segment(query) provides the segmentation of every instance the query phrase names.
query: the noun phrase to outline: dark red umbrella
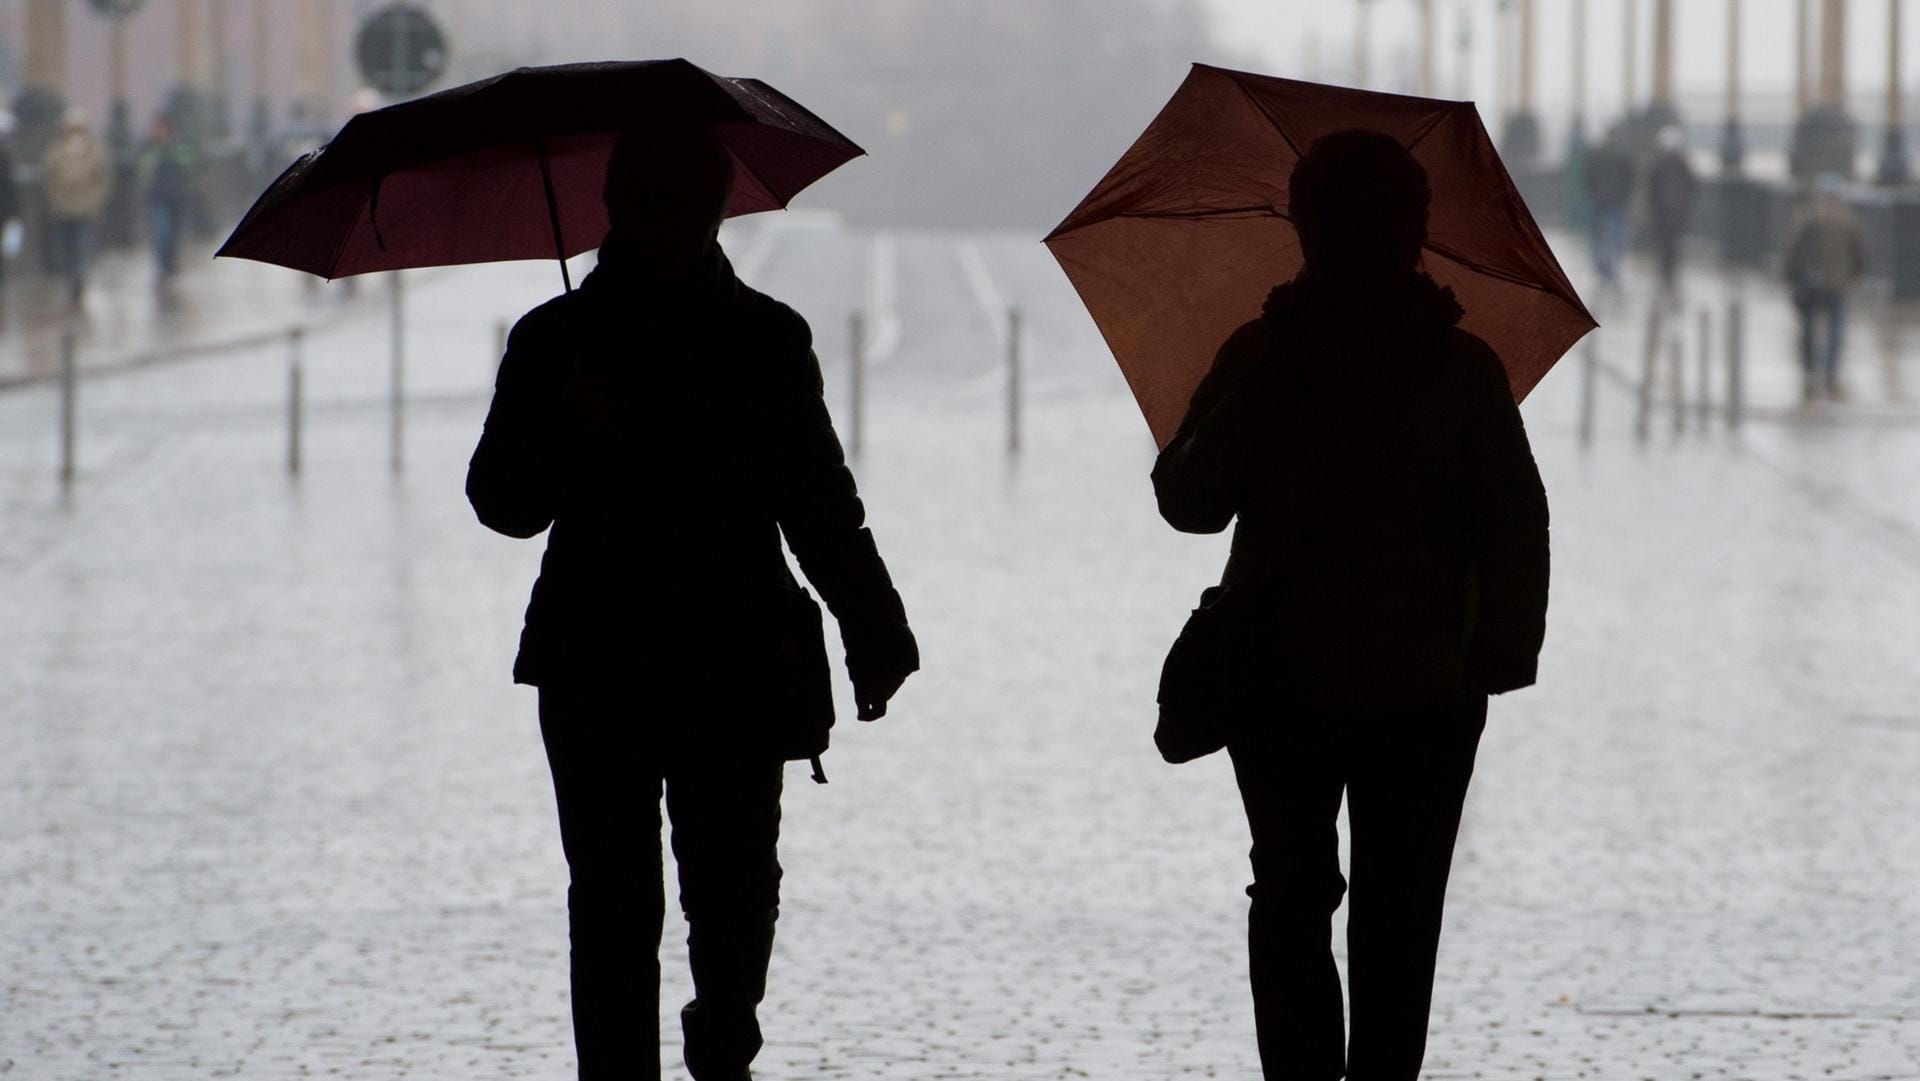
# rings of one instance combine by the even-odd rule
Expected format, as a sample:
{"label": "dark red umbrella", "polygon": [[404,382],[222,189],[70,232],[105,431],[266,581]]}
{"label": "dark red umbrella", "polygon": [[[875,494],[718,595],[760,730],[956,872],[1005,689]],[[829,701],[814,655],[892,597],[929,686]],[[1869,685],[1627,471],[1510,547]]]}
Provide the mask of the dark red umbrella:
{"label": "dark red umbrella", "polygon": [[297,160],[262,194],[217,254],[263,261],[331,278],[382,270],[518,259],[567,257],[599,246],[609,228],[601,193],[612,143],[622,131],[692,124],[710,126],[735,159],[737,178],[730,216],[784,207],[803,188],[864,151],[786,96],[757,80],[716,76],[682,59],[658,61],[582,63],[518,70],[353,117],[330,144]]}
{"label": "dark red umbrella", "polygon": [[1087,305],[1136,396],[1158,444],[1169,441],[1218,348],[1239,325],[1258,315],[1270,287],[1293,277],[1302,267],[1301,249],[1286,211],[1291,167],[1317,137],[1342,129],[1369,128],[1398,138],[1427,170],[1433,195],[1423,266],[1442,285],[1451,286],[1466,311],[1462,326],[1490,343],[1505,364],[1516,400],[1522,398],[1571,345],[1596,324],[1564,275],[1489,140],[1473,105],[1348,89],[1195,65],[1176,93],[1129,150],[1045,241]]}

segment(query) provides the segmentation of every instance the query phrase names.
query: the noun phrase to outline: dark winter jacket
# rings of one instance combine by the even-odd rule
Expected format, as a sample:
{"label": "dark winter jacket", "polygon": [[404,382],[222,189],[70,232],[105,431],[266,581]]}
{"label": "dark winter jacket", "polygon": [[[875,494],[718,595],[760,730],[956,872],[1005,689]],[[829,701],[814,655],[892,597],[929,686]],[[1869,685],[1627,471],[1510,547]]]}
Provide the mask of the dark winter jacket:
{"label": "dark winter jacket", "polygon": [[21,209],[13,156],[4,140],[0,138],[0,225],[20,215]]}
{"label": "dark winter jacket", "polygon": [[1617,142],[1607,141],[1599,144],[1590,151],[1584,164],[1585,182],[1589,198],[1594,205],[1600,207],[1624,207],[1632,196],[1634,184],[1634,164],[1631,153]]}
{"label": "dark winter jacket", "polygon": [[1222,584],[1265,590],[1281,630],[1280,662],[1301,702],[1329,708],[1421,705],[1531,685],[1544,632],[1548,569],[1547,502],[1501,362],[1484,342],[1454,325],[1462,313],[1450,294],[1421,275],[1365,300],[1332,294],[1301,279],[1272,290],[1263,316],[1243,326],[1224,344],[1177,434],[1158,457],[1153,476],[1162,516],[1184,532],[1217,532],[1239,518]]}
{"label": "dark winter jacket", "polygon": [[1698,182],[1684,152],[1668,150],[1657,154],[1649,170],[1648,209],[1652,225],[1663,234],[1674,235],[1685,230],[1691,217]]}
{"label": "dark winter jacket", "polygon": [[789,570],[781,537],[840,624],[849,667],[917,668],[917,651],[900,599],[864,522],[864,509],[829,416],[808,325],[796,312],[739,282],[722,254],[694,278],[652,281],[611,236],[583,286],[530,311],[512,330],[485,429],[468,469],[467,496],[483,524],[514,537],[550,532],[514,669],[515,681],[545,686],[576,680],[634,688],[637,723],[674,726],[677,735],[728,745],[771,746],[787,759],[805,758],[825,750],[833,709],[817,609]]}

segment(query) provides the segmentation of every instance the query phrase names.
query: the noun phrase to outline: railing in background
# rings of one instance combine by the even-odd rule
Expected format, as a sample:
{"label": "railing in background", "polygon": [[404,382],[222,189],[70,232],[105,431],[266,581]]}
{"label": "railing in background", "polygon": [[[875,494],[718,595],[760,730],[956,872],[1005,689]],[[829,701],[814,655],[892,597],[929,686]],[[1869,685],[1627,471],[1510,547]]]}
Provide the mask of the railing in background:
{"label": "railing in background", "polygon": [[[70,489],[78,477],[79,382],[83,376],[108,376],[157,365],[212,358],[225,354],[283,344],[285,349],[284,458],[288,477],[298,478],[306,467],[307,401],[306,353],[313,337],[339,324],[313,325],[299,321],[279,329],[247,334],[224,340],[174,346],[126,356],[107,367],[82,370],[77,331],[71,322],[63,323],[59,340],[59,369],[50,377],[59,384],[59,483]],[[1009,305],[1005,310],[1003,353],[1005,449],[1010,458],[1021,453],[1024,443],[1026,367],[1023,309]],[[409,406],[405,380],[405,291],[396,274],[391,281],[390,373],[385,405],[389,414],[389,466],[396,475],[404,469],[405,414]],[[848,413],[845,430],[849,456],[857,459],[865,452],[869,317],[862,308],[848,312]],[[512,324],[503,320],[496,322],[489,385],[475,397],[490,393]],[[49,381],[46,375],[7,384],[17,386]],[[354,408],[375,408],[377,399],[355,401]]]}
{"label": "railing in background", "polygon": [[[1635,399],[1634,434],[1640,441],[1650,436],[1653,414],[1662,405],[1670,410],[1671,430],[1677,435],[1686,432],[1690,416],[1700,431],[1708,431],[1717,415],[1729,429],[1738,429],[1745,417],[1745,306],[1738,297],[1729,300],[1724,315],[1722,362],[1725,368],[1724,399],[1714,401],[1714,321],[1712,308],[1701,304],[1692,322],[1695,371],[1691,392],[1687,384],[1687,322],[1684,311],[1655,304],[1647,313],[1641,345],[1637,378],[1626,381]],[[1598,330],[1582,345],[1583,369],[1579,430],[1582,445],[1592,443],[1597,378],[1605,367],[1599,357]],[[1655,393],[1664,381],[1665,395]]]}

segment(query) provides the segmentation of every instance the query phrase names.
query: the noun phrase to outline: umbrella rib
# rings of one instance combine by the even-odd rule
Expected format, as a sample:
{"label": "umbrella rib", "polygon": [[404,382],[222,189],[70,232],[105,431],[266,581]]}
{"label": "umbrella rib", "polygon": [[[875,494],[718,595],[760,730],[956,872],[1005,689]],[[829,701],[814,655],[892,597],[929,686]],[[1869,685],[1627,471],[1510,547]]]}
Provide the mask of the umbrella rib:
{"label": "umbrella rib", "polygon": [[1405,144],[1407,149],[1411,151],[1419,146],[1437,127],[1444,116],[1445,112],[1436,112]]}
{"label": "umbrella rib", "polygon": [[1235,86],[1249,102],[1282,138],[1297,157],[1303,156],[1304,152],[1271,112],[1239,79],[1235,78],[1231,80]]}
{"label": "umbrella rib", "polygon": [[1484,265],[1469,259],[1445,247],[1430,243],[1423,246],[1429,250],[1444,256],[1472,272],[1550,294],[1554,291],[1544,284],[1524,278],[1510,272]]}
{"label": "umbrella rib", "polygon": [[782,210],[787,209],[780,194],[773,189],[754,169],[750,163],[729,148],[729,153],[742,169],[770,196],[775,200],[777,206]]}
{"label": "umbrella rib", "polygon": [[[335,280],[338,267],[348,244],[357,230],[359,219],[357,213],[354,221],[341,235],[336,243],[331,257],[326,265],[325,278],[329,281]],[[373,199],[377,199],[379,181],[377,179],[370,191],[370,198],[368,202],[368,213],[371,218]]]}
{"label": "umbrella rib", "polygon": [[1270,204],[1257,204],[1248,206],[1187,211],[1168,211],[1146,212],[1123,211],[1112,214],[1111,218],[1178,220],[1200,220],[1215,218],[1254,216],[1272,217],[1292,221],[1288,215]]}

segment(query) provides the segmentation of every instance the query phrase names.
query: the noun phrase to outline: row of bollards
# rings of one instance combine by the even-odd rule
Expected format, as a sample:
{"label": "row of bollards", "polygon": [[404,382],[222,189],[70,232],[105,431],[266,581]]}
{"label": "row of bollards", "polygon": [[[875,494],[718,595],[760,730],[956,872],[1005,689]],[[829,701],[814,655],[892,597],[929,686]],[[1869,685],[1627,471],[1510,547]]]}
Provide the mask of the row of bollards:
{"label": "row of bollards", "polygon": [[[1723,356],[1726,373],[1723,403],[1714,402],[1714,321],[1712,311],[1704,305],[1697,310],[1694,322],[1694,395],[1689,402],[1686,371],[1688,357],[1684,313],[1656,305],[1649,310],[1642,337],[1638,375],[1633,385],[1636,406],[1634,422],[1635,438],[1646,439],[1650,433],[1657,389],[1664,380],[1671,417],[1671,430],[1677,435],[1686,431],[1690,417],[1700,430],[1709,428],[1717,412],[1729,429],[1738,429],[1744,418],[1744,383],[1745,307],[1740,299],[1732,298],[1726,307]],[[1596,384],[1601,365],[1595,333],[1582,346],[1582,394],[1578,435],[1583,443],[1590,442],[1593,436]]]}
{"label": "row of bollards", "polygon": [[[397,475],[404,469],[405,407],[405,296],[401,273],[391,274],[391,361],[389,385],[390,468]],[[59,341],[60,431],[59,479],[63,488],[71,488],[77,473],[78,433],[78,343],[74,327],[63,328]],[[296,324],[286,329],[287,379],[285,462],[288,475],[298,477],[304,465],[305,407],[304,356],[307,328]],[[1005,312],[1004,363],[1006,450],[1009,455],[1021,452],[1023,413],[1022,312],[1015,306]],[[849,410],[846,429],[849,454],[857,458],[864,451],[867,348],[865,315],[857,309],[849,314]],[[494,363],[504,357],[510,324],[503,320],[496,325]]]}

